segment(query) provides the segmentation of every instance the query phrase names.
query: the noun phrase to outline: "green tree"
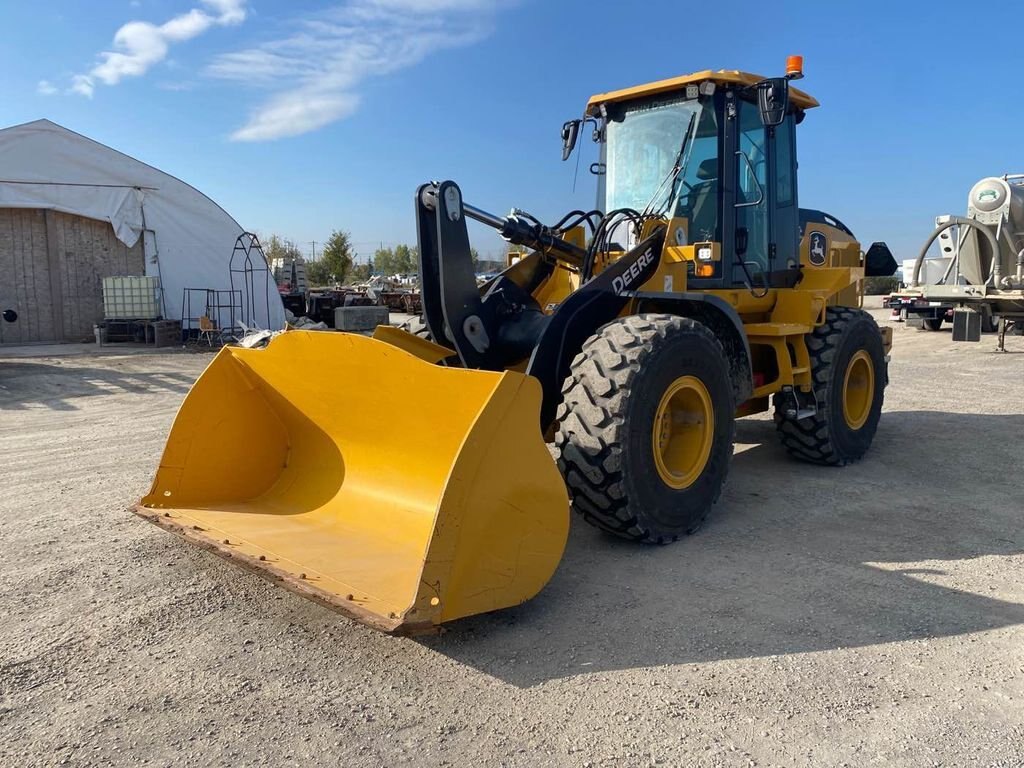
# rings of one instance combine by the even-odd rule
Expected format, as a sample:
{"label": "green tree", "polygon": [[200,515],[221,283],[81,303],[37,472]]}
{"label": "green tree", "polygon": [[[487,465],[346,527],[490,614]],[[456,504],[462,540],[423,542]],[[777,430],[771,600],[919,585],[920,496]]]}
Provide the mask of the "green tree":
{"label": "green tree", "polygon": [[331,282],[331,277],[326,267],[322,261],[312,261],[307,263],[306,269],[307,280],[310,287],[321,287],[328,286]]}
{"label": "green tree", "polygon": [[377,249],[372,257],[373,272],[377,274],[389,275],[394,274],[395,258],[394,251],[390,248],[382,248]]}
{"label": "green tree", "polygon": [[329,238],[322,252],[321,261],[326,264],[336,282],[343,283],[354,263],[353,252],[350,235],[346,232],[334,230]]}
{"label": "green tree", "polygon": [[378,248],[373,257],[373,272],[388,277],[398,274],[411,274],[418,271],[418,248],[399,243],[394,249],[388,248]]}
{"label": "green tree", "polygon": [[276,234],[272,234],[267,238],[260,241],[269,264],[272,266],[275,259],[296,259],[301,258],[301,254],[295,245],[290,241],[283,238]]}
{"label": "green tree", "polygon": [[401,244],[395,247],[396,274],[408,274],[417,271],[418,267],[418,249],[404,244]]}
{"label": "green tree", "polygon": [[353,283],[359,283],[368,280],[371,275],[372,263],[358,263],[353,265],[348,277],[349,281]]}
{"label": "green tree", "polygon": [[882,295],[891,293],[899,289],[900,279],[894,276],[885,276],[881,277],[869,277],[864,280],[864,291],[865,295]]}
{"label": "green tree", "polygon": [[353,265],[352,249],[350,235],[346,232],[334,230],[322,250],[320,258],[307,265],[307,275],[313,285],[325,285],[331,283],[343,284]]}
{"label": "green tree", "polygon": [[287,240],[276,234],[272,234],[265,238],[261,238],[260,242],[269,267],[272,271],[273,279],[279,284],[291,282],[291,261],[302,261],[301,253],[291,241]]}

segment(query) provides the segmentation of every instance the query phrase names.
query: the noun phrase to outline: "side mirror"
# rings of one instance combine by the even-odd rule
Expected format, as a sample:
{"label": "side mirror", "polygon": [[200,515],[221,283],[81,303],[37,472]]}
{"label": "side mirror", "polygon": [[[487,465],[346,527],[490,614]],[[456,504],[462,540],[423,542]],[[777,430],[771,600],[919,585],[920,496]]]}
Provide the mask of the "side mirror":
{"label": "side mirror", "polygon": [[762,81],[757,85],[758,103],[761,121],[765,126],[770,127],[778,126],[784,121],[789,105],[789,90],[787,77],[773,78]]}
{"label": "side mirror", "polygon": [[561,131],[562,145],[562,160],[564,161],[568,159],[576,145],[582,121],[578,119],[568,121],[564,123]]}

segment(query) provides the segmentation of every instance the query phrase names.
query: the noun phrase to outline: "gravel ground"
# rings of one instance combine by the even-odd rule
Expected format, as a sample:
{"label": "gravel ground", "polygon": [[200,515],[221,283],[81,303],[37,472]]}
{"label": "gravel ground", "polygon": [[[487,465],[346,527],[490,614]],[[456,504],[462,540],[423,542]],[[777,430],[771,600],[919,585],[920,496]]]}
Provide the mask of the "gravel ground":
{"label": "gravel ground", "polygon": [[97,354],[0,359],[0,765],[300,765],[735,766],[1019,766],[1024,765],[1024,499],[1019,472],[1024,424],[1024,337],[1011,337],[1008,354],[995,354],[993,336],[973,346],[897,325],[885,415],[869,458],[843,470],[809,467],[786,458],[766,418],[743,419],[728,488],[703,530],[673,547],[641,548],[614,541],[575,521],[563,564],[544,593],[522,607],[455,623],[441,636],[410,641],[376,634],[182,542],[127,512],[147,488],[176,408],[209,356],[193,354]]}

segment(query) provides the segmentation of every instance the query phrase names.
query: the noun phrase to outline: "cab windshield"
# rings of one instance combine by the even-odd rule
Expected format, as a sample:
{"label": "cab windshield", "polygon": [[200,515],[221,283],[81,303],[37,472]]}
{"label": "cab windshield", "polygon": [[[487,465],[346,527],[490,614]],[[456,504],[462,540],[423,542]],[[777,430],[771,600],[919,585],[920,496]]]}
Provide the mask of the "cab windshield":
{"label": "cab windshield", "polygon": [[606,136],[605,211],[626,208],[686,218],[688,225],[687,242],[717,240],[718,152],[718,130],[714,107],[693,99],[673,98],[622,105],[610,105]]}

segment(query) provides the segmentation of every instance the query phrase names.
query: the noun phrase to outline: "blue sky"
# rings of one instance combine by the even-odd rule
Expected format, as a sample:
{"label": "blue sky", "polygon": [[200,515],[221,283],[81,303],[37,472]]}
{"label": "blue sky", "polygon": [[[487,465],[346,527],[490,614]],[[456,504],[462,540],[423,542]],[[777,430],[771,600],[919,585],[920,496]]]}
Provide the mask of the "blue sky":
{"label": "blue sky", "polygon": [[[564,120],[578,115],[589,94],[712,67],[780,75],[788,53],[803,54],[807,78],[799,84],[823,102],[799,127],[800,204],[827,210],[845,221],[864,243],[884,238],[900,259],[913,257],[937,213],[965,213],[967,191],[982,176],[1024,171],[1019,132],[1024,110],[1013,84],[1024,59],[1019,41],[1024,5],[1004,3],[996,14],[971,13],[967,4],[948,2],[661,2],[627,3],[572,0],[113,0],[4,0],[0,30],[0,67],[6,75],[0,125],[46,117],[181,177],[218,201],[247,228],[283,234],[308,251],[310,241],[322,242],[333,228],[347,229],[364,257],[379,243],[414,242],[412,196],[416,185],[433,178],[454,178],[472,203],[498,213],[519,205],[548,220],[593,199],[593,179],[583,170],[573,195],[573,163],[561,164],[558,132]],[[499,249],[495,236],[480,231],[477,243],[483,252]]]}

